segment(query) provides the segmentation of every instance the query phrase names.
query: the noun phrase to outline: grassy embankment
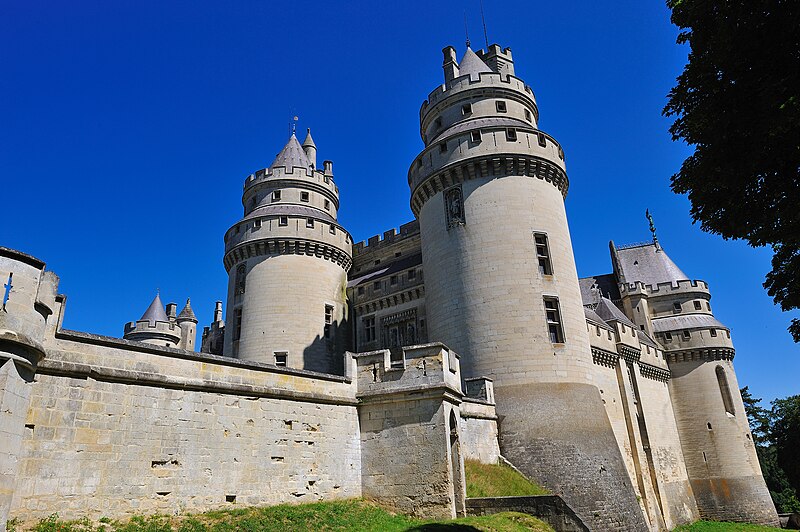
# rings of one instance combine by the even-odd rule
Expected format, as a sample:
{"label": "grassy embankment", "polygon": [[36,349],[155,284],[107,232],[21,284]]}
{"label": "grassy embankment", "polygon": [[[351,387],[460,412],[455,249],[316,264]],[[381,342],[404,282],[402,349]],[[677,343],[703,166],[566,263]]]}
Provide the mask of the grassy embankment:
{"label": "grassy embankment", "polygon": [[759,525],[755,525],[738,523],[721,522],[699,521],[690,525],[686,525],[676,528],[673,532],[771,532],[782,531],[783,529]]}

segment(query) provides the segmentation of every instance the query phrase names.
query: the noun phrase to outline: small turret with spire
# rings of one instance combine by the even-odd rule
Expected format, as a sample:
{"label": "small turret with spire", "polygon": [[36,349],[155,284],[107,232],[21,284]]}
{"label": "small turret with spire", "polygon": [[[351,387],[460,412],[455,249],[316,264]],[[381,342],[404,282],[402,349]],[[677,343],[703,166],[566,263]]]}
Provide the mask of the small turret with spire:
{"label": "small turret with spire", "polygon": [[181,348],[187,348],[182,346],[182,329],[178,322],[180,318],[176,319],[168,314],[158,292],[139,320],[125,324],[123,339],[168,347]]}

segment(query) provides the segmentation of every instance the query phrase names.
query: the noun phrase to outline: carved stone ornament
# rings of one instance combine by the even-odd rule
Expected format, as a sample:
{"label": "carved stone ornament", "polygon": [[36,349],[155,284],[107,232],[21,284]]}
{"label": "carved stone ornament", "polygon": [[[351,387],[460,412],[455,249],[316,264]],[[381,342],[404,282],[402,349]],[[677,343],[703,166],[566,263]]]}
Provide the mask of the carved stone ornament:
{"label": "carved stone ornament", "polygon": [[463,199],[463,195],[461,185],[458,185],[445,190],[443,194],[446,214],[447,225],[448,229],[456,226],[465,224],[465,217]]}

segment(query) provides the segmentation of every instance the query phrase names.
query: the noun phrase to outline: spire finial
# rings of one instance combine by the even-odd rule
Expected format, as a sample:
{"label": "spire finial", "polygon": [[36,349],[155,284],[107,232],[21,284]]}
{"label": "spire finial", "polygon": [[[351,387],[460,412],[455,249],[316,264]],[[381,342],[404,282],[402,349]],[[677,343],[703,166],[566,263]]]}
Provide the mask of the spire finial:
{"label": "spire finial", "polygon": [[649,229],[652,234],[653,242],[658,250],[660,247],[656,232],[656,230],[653,218],[649,211],[649,207],[646,211],[646,217],[649,223]]}
{"label": "spire finial", "polygon": [[294,135],[295,135],[296,131],[296,127],[298,119],[299,119],[298,116],[293,116],[293,118],[291,124],[291,134]]}
{"label": "spire finial", "polygon": [[471,43],[469,38],[466,11],[464,11],[464,22],[466,41],[466,47],[470,49]]}
{"label": "spire finial", "polygon": [[480,0],[480,10],[483,27],[484,34],[487,53],[489,49],[488,33],[487,32],[485,19],[484,14],[483,6],[483,2],[484,1]]}

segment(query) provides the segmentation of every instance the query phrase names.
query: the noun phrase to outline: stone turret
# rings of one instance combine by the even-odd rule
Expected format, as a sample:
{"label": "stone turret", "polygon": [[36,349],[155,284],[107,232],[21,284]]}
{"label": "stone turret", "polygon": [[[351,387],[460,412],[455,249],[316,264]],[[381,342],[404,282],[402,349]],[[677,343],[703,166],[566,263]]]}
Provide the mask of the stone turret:
{"label": "stone turret", "polygon": [[179,347],[182,332],[174,317],[170,318],[166,311],[158,293],[139,320],[125,324],[123,338],[127,340],[136,341],[169,347]]}
{"label": "stone turret", "polygon": [[317,149],[311,134],[310,128],[308,128],[306,137],[302,145],[304,153],[305,153],[309,161],[311,168],[316,168],[316,159]]}
{"label": "stone turret", "polygon": [[46,332],[57,306],[56,297],[58,278],[54,273],[45,270],[45,263],[29,255],[10,249],[0,247],[0,326],[0,430],[0,529],[4,530],[16,484],[18,465],[22,457],[26,418],[30,402],[32,384],[39,363],[45,356],[44,340]]}
{"label": "stone turret", "polygon": [[181,330],[181,341],[180,339],[179,347],[183,349],[194,351],[196,339],[196,326],[198,321],[190,305],[190,299],[187,298],[186,304],[176,318],[176,322],[179,326]]}
{"label": "stone turret", "polygon": [[420,131],[425,147],[410,167],[411,207],[420,224],[429,337],[460,353],[464,378],[487,376],[494,381],[498,415],[503,419],[499,436],[504,455],[524,472],[558,492],[578,511],[590,528],[598,530],[642,530],[646,525],[592,375],[592,359],[564,204],[568,183],[562,146],[538,127],[539,111],[532,89],[515,75],[510,50],[495,45],[476,54],[469,47],[456,65],[452,46],[444,49],[445,84],[434,89],[420,109]]}
{"label": "stone turret", "polygon": [[669,389],[690,483],[702,518],[721,521],[741,521],[777,525],[778,519],[761,471],[733,365],[734,350],[729,329],[713,316],[710,303],[711,295],[707,283],[701,280],[691,280],[669,257],[656,239],[651,243],[618,247],[610,243],[614,273],[618,280],[621,304],[628,314],[637,320],[637,324],[661,343],[671,374]]}
{"label": "stone turret", "polygon": [[324,161],[322,172],[313,164],[316,157],[316,146],[309,135],[302,147],[293,133],[286,144],[268,168],[260,170],[245,180],[243,197],[244,217],[226,232],[224,264],[229,275],[229,282],[224,355],[242,359],[324,372],[342,372],[344,353],[348,336],[343,323],[348,315],[345,296],[346,274],[352,263],[352,241],[349,234],[337,221],[339,196],[330,161]]}

